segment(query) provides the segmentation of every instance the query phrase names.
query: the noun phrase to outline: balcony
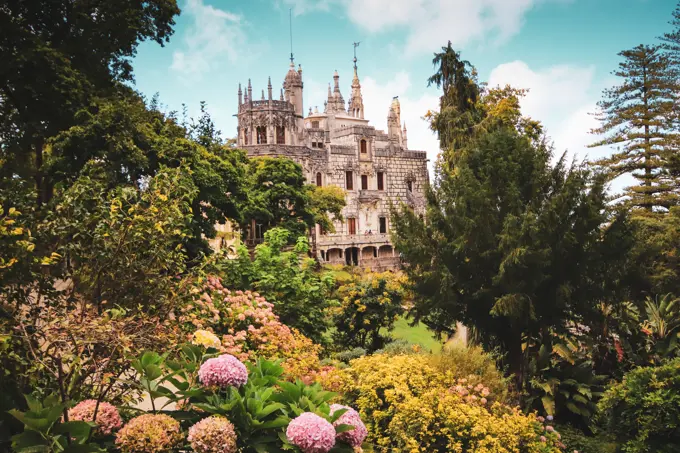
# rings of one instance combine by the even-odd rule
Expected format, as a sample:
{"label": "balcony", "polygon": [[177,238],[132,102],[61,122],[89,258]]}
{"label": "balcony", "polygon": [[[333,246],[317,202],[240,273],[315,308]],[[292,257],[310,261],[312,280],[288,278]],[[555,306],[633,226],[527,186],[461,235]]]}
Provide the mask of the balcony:
{"label": "balcony", "polygon": [[359,193],[359,198],[358,196],[360,202],[375,202],[381,200],[384,193],[384,191],[372,190],[360,190]]}

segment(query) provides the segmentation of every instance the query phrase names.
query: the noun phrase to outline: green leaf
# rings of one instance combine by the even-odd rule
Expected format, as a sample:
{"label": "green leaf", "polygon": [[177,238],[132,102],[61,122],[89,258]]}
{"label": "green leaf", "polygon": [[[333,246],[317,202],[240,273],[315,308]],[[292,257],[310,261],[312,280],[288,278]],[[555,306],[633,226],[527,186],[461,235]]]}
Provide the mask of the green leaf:
{"label": "green leaf", "polygon": [[345,432],[352,431],[356,428],[352,425],[344,424],[340,424],[335,427],[336,434],[344,433]]}
{"label": "green leaf", "polygon": [[264,418],[276,411],[284,408],[286,406],[280,403],[272,403],[262,409],[255,414],[257,418]]}
{"label": "green leaf", "polygon": [[63,423],[59,424],[54,428],[54,432],[59,433],[70,434],[73,438],[79,439],[86,440],[88,437],[92,429],[97,424],[90,424],[89,422],[81,421],[70,421]]}
{"label": "green leaf", "polygon": [[553,397],[546,395],[541,398],[542,404],[546,413],[549,415],[554,415],[555,409],[555,402]]}
{"label": "green leaf", "polygon": [[259,426],[258,429],[262,430],[263,429],[275,429],[287,426],[290,422],[290,418],[283,416],[279,416],[274,420],[266,422]]}

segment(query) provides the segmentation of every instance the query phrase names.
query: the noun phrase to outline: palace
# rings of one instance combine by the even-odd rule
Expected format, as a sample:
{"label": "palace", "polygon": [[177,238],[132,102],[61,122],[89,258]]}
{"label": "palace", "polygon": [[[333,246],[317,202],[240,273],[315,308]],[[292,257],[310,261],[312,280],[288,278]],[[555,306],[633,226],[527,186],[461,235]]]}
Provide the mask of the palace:
{"label": "palace", "polygon": [[[364,106],[355,57],[351,93],[347,106],[341,93],[338,71],[333,75],[333,86],[329,85],[323,112],[310,107],[306,117],[304,113],[302,67],[295,68],[291,54],[291,62],[278,97],[274,99],[270,77],[266,92],[262,89],[261,100],[255,100],[250,79],[244,93],[239,83],[238,96],[238,125],[237,144],[251,156],[287,157],[300,164],[309,182],[318,186],[335,185],[346,190],[346,206],[342,212],[343,220],[335,223],[335,233],[324,232],[317,226],[312,238],[313,249],[320,261],[335,264],[356,265],[378,271],[397,269],[400,264],[399,254],[392,245],[390,239],[390,204],[405,203],[422,216],[425,209],[424,188],[428,181],[426,151],[408,150],[406,125],[401,122],[401,112],[398,97],[394,98],[388,109],[387,132],[374,128],[364,116]],[[248,239],[257,240],[260,233],[256,225],[251,226]]]}

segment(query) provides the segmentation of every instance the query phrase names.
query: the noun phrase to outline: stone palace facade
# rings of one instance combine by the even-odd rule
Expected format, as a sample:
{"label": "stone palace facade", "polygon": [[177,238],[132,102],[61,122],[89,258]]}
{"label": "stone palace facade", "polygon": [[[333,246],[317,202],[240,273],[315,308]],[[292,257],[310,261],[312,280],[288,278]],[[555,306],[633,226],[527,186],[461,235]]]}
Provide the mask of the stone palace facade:
{"label": "stone palace facade", "polygon": [[[255,100],[250,80],[245,90],[238,86],[238,127],[237,144],[252,157],[258,156],[287,157],[300,164],[309,182],[318,186],[335,185],[345,189],[347,202],[342,214],[343,220],[335,223],[336,233],[322,232],[318,225],[312,242],[319,261],[334,264],[356,265],[378,271],[397,269],[400,264],[399,254],[392,245],[390,239],[390,204],[405,203],[424,216],[425,205],[424,188],[428,181],[428,173],[426,151],[408,150],[406,125],[401,122],[400,104],[396,96],[388,109],[387,131],[375,129],[364,116],[364,106],[355,57],[350,99],[346,104],[340,89],[339,76],[336,70],[333,79],[333,87],[329,84],[328,95],[323,112],[310,109],[304,116],[302,67],[295,68],[292,58],[290,68],[285,77],[282,89],[275,100],[270,77],[266,91],[262,90],[261,99]],[[248,234],[255,240],[259,234],[255,225]]]}

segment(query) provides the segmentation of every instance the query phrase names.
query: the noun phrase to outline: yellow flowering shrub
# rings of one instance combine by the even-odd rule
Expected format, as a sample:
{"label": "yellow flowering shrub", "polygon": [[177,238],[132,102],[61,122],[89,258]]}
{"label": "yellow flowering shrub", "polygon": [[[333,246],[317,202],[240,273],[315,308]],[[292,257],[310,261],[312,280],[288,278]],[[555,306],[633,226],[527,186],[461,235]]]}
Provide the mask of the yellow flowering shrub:
{"label": "yellow flowering shrub", "polygon": [[369,430],[369,438],[377,452],[392,452],[396,451],[414,453],[427,452],[524,453],[560,453],[559,434],[551,427],[546,427],[533,415],[525,415],[515,408],[485,398],[493,398],[491,391],[480,378],[475,376],[461,377],[437,367],[438,363],[430,355],[401,355],[389,356],[378,354],[353,360],[350,367],[343,371],[342,389],[352,406],[359,411]]}

